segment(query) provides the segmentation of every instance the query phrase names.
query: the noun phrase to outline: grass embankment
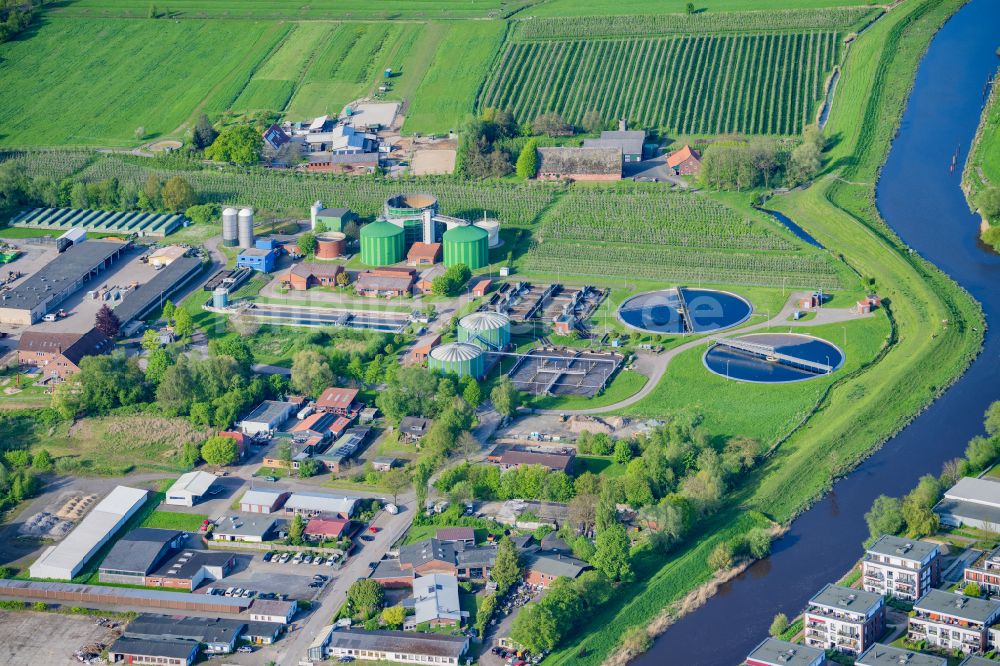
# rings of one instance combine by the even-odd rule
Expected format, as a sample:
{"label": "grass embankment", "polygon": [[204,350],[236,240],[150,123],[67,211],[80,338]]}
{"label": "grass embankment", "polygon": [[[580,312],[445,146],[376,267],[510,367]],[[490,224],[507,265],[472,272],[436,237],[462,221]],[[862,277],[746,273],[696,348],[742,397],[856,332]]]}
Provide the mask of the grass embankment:
{"label": "grass embankment", "polygon": [[[575,0],[551,0],[547,2],[538,3],[518,14],[518,17],[592,16],[605,16],[648,14],[670,14],[682,12],[684,8],[683,3],[666,3],[659,0],[634,0],[630,2],[622,2],[618,0],[590,0],[586,3]],[[712,0],[712,2],[695,2],[697,11],[714,12],[799,9],[813,9],[871,4],[866,0]]]}
{"label": "grass embankment", "polygon": [[[983,111],[980,123],[963,172],[963,186],[972,210],[977,209],[973,203],[981,192],[989,187],[1000,187],[1000,68],[998,68],[987,104]],[[1000,219],[988,220],[992,226],[1000,225]]]}
{"label": "grass embankment", "polygon": [[847,186],[828,178],[809,189],[772,203],[830,249],[843,253],[847,262],[863,274],[875,277],[894,320],[893,344],[874,368],[843,376],[821,399],[815,414],[778,447],[777,452],[743,485],[730,507],[700,526],[685,548],[651,567],[638,563],[639,579],[575,632],[581,639],[550,655],[546,664],[598,665],[619,645],[621,637],[632,626],[648,626],[665,608],[712,575],[704,559],[721,534],[747,530],[747,508],[762,508],[776,521],[788,522],[828,488],[833,477],[842,473],[902,427],[962,372],[981,346],[982,313],[968,295],[934,267],[907,252],[878,216],[874,206],[874,185],[899,119],[921,55],[938,27],[962,4],[960,0],[930,1],[901,5],[856,41],[848,57],[827,133],[841,139],[833,151],[835,169],[858,186]]}

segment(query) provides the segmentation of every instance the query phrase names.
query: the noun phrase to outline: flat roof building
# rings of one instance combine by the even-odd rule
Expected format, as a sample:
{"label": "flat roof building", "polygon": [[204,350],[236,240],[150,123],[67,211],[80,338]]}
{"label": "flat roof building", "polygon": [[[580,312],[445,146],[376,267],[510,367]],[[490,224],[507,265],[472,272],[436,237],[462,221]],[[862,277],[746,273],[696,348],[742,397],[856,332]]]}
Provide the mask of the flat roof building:
{"label": "flat roof building", "polygon": [[212,533],[213,540],[218,541],[249,542],[258,543],[268,540],[277,530],[278,519],[267,515],[253,514],[248,515],[238,514],[227,514],[218,519]]}
{"label": "flat roof building", "polygon": [[69,580],[76,576],[93,555],[142,507],[148,496],[148,491],[124,486],[117,486],[57,545],[49,546],[29,568],[30,575],[34,578]]}
{"label": "flat roof building", "polygon": [[99,569],[99,582],[143,585],[146,576],[155,570],[174,551],[182,547],[185,541],[185,535],[182,531],[154,528],[137,528],[124,535],[112,548],[101,563]]}
{"label": "flat roof building", "polygon": [[116,640],[108,650],[108,659],[109,663],[125,662],[131,664],[148,664],[178,666],[192,664],[197,656],[199,646],[197,642],[173,639],[150,639],[122,636]]}
{"label": "flat roof building", "polygon": [[767,638],[756,647],[745,660],[746,666],[823,666],[826,662],[825,651],[814,648],[791,643],[773,638]]}
{"label": "flat roof building", "polygon": [[141,614],[127,625],[124,636],[131,638],[153,640],[175,640],[206,644],[206,652],[213,654],[227,654],[234,650],[237,639],[247,626],[246,621],[219,618],[183,617],[148,614]]}
{"label": "flat roof building", "polygon": [[105,270],[124,253],[130,243],[92,240],[71,246],[16,287],[0,295],[0,324],[10,324],[28,326],[35,323],[90,280]]}
{"label": "flat roof building", "polygon": [[924,654],[910,650],[898,648],[882,644],[876,644],[855,660],[855,666],[947,666],[947,659],[937,656]]}
{"label": "flat roof building", "polygon": [[168,489],[164,500],[164,504],[191,507],[204,497],[217,479],[216,475],[201,471],[192,471],[181,475],[175,483]]}
{"label": "flat roof building", "polygon": [[1000,532],[1000,481],[992,480],[988,477],[981,478],[963,477],[953,487],[944,493],[944,497],[933,509],[939,515],[941,524],[955,527],[967,526],[992,532]]}
{"label": "flat roof building", "polygon": [[310,659],[338,658],[344,656],[350,656],[360,660],[376,660],[423,664],[430,663],[455,666],[468,649],[469,639],[463,636],[395,631],[369,631],[350,629],[340,629],[330,626],[322,633],[310,648],[308,654]]}
{"label": "flat roof building", "polygon": [[133,608],[146,608],[158,610],[178,610],[202,613],[237,614],[245,610],[252,603],[249,599],[190,593],[96,585],[87,585],[59,582],[0,579],[0,597],[57,602],[73,605],[99,604]]}
{"label": "flat roof building", "polygon": [[884,600],[880,594],[828,584],[812,597],[804,614],[805,644],[823,650],[829,649],[851,656],[858,655],[873,644],[884,631],[886,614]]}
{"label": "flat roof building", "polygon": [[120,303],[113,309],[123,326],[130,322],[144,318],[153,310],[158,308],[178,290],[200,273],[204,266],[200,258],[184,256],[176,259],[164,268],[158,271],[146,282],[129,292]]}
{"label": "flat roof building", "polygon": [[296,492],[291,494],[285,503],[284,510],[287,515],[319,516],[323,515],[334,516],[347,519],[353,515],[358,498],[353,497],[315,492]]}
{"label": "flat roof building", "polygon": [[902,538],[891,535],[883,535],[867,549],[861,565],[863,587],[866,591],[910,601],[915,601],[940,582],[940,565],[941,555],[939,545],[929,542]]}
{"label": "flat roof building", "polygon": [[296,404],[289,402],[265,400],[240,422],[240,429],[244,435],[268,434],[277,430],[296,411]]}
{"label": "flat roof building", "polygon": [[989,628],[1000,616],[1000,602],[947,592],[937,589],[932,589],[913,605],[913,611],[908,622],[908,639],[913,642],[925,641],[932,646],[948,650],[958,650],[966,654],[981,654],[988,648]]}

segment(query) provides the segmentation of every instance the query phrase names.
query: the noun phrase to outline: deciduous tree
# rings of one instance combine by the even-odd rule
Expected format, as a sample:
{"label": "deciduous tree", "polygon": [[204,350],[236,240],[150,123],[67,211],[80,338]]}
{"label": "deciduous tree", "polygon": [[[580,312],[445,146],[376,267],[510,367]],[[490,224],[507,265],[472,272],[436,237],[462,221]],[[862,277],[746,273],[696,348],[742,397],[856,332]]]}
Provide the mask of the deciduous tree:
{"label": "deciduous tree", "polygon": [[207,464],[220,466],[229,465],[236,461],[238,454],[237,444],[233,438],[221,436],[213,436],[206,440],[201,449],[201,456]]}

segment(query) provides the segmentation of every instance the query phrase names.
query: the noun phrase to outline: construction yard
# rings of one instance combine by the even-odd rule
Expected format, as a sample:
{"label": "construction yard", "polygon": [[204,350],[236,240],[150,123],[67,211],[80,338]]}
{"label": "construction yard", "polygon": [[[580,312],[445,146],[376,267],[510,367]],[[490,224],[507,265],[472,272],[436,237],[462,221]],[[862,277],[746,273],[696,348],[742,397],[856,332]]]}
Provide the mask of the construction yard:
{"label": "construction yard", "polygon": [[22,611],[14,612],[0,611],[0,662],[13,665],[28,664],[41,664],[52,666],[77,665],[81,662],[73,655],[84,647],[108,647],[119,635],[110,627],[98,625],[97,618],[88,615],[76,616],[63,613]]}

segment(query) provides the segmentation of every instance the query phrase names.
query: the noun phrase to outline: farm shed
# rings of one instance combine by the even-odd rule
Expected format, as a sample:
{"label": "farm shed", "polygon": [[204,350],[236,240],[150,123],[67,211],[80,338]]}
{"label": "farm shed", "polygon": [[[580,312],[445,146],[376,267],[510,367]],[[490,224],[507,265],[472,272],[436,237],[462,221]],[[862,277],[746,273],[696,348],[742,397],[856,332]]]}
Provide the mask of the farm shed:
{"label": "farm shed", "polygon": [[57,545],[49,546],[29,568],[30,575],[34,578],[69,580],[76,576],[104,544],[108,542],[143,505],[148,497],[148,491],[124,486],[117,486]]}
{"label": "farm shed", "polygon": [[215,475],[201,471],[192,471],[181,475],[175,483],[168,489],[164,503],[170,505],[184,506],[191,507],[207,493],[217,478]]}
{"label": "farm shed", "polygon": [[556,147],[538,148],[540,158],[538,178],[543,180],[564,179],[591,181],[605,181],[620,180],[622,171],[622,153],[620,148]]}
{"label": "farm shed", "polygon": [[667,158],[667,166],[673,171],[675,175],[695,175],[700,171],[701,165],[700,153],[692,148],[688,145],[685,145],[678,150],[671,153]]}

